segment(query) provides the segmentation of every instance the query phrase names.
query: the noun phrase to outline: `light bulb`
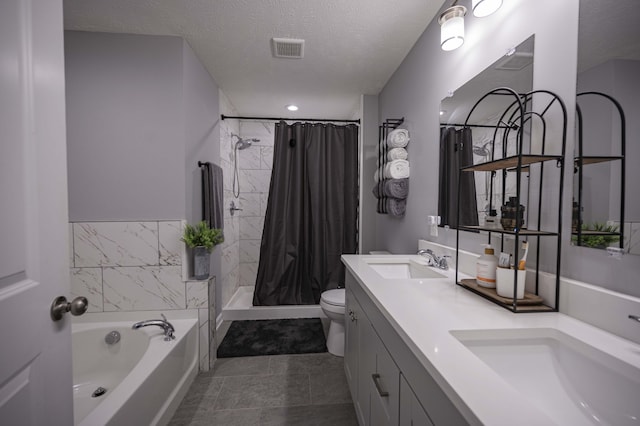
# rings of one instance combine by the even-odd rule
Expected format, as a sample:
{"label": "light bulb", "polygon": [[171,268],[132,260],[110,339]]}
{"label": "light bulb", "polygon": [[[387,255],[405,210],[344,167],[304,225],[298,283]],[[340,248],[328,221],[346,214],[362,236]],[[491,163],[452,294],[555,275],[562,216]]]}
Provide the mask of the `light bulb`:
{"label": "light bulb", "polygon": [[502,4],[502,0],[472,0],[472,5],[473,15],[477,17],[484,17],[488,16],[492,14],[500,8]]}

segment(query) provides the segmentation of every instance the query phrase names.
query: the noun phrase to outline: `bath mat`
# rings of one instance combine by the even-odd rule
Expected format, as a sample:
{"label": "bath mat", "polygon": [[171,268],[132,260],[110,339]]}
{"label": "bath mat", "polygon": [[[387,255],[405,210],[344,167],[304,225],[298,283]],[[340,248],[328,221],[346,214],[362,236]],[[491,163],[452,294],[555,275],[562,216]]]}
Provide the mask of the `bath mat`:
{"label": "bath mat", "polygon": [[248,320],[233,321],[217,351],[217,357],[222,358],[267,355],[317,353],[327,352],[325,337],[322,324],[320,318],[300,318],[296,319]]}

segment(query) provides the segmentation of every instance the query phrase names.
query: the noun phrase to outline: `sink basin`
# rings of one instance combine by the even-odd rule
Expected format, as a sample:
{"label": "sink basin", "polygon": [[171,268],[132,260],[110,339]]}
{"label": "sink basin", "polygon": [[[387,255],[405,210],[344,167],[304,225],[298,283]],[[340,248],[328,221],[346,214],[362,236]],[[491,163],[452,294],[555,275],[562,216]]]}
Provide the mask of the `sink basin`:
{"label": "sink basin", "polygon": [[410,259],[379,259],[377,260],[372,260],[367,262],[372,269],[382,277],[388,279],[419,279],[442,278],[446,278],[446,275],[439,272],[434,268]]}
{"label": "sink basin", "polygon": [[640,425],[640,369],[555,329],[541,328],[537,329],[474,330],[450,331],[453,335],[473,353],[541,410],[562,425],[594,424],[599,425]]}

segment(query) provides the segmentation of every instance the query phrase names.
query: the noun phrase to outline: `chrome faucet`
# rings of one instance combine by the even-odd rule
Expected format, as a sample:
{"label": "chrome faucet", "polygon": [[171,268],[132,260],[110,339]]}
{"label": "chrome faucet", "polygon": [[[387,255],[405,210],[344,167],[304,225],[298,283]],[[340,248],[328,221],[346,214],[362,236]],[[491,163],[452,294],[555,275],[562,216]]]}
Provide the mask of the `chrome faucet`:
{"label": "chrome faucet", "polygon": [[430,249],[420,249],[417,254],[427,258],[428,264],[430,266],[434,266],[440,269],[447,270],[449,269],[447,259],[451,256],[443,256],[439,257]]}
{"label": "chrome faucet", "polygon": [[163,319],[156,319],[141,321],[133,324],[132,329],[137,329],[148,326],[158,326],[163,329],[165,338],[163,339],[166,341],[170,341],[176,338],[174,335],[175,330],[172,324],[168,322],[164,314],[161,315]]}

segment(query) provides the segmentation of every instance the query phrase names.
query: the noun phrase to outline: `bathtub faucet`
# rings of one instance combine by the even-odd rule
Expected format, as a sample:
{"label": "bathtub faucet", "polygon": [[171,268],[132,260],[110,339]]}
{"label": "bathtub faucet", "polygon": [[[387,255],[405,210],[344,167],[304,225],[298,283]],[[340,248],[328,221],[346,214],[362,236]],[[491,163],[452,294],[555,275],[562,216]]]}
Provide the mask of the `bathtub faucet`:
{"label": "bathtub faucet", "polygon": [[163,319],[157,319],[141,321],[133,324],[132,329],[137,329],[148,326],[157,326],[161,327],[164,331],[165,341],[170,341],[176,338],[174,335],[175,330],[172,324],[168,322],[164,314],[161,315]]}

